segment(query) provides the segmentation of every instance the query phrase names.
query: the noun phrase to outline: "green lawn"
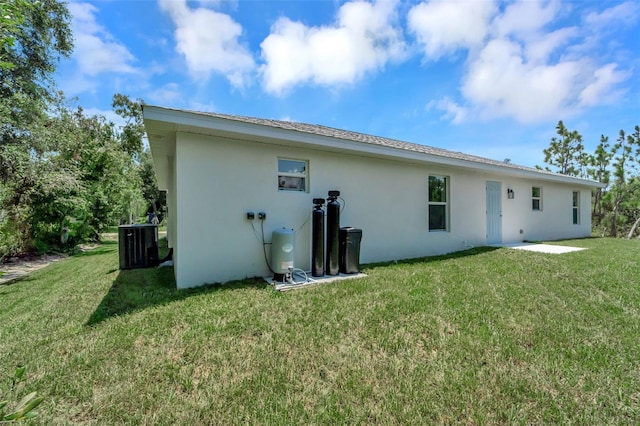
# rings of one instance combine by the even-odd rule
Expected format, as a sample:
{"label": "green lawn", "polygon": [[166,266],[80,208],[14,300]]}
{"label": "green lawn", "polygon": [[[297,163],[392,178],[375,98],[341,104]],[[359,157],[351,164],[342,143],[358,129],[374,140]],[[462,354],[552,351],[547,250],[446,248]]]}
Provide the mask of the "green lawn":
{"label": "green lawn", "polygon": [[[53,424],[383,424],[640,424],[640,241],[604,239],[588,239],[562,242],[590,249],[558,256],[505,249],[479,248],[448,256],[364,268],[369,277],[278,294],[257,279],[190,291],[175,291],[171,269],[118,271],[117,243],[106,243],[95,250],[57,262],[12,285],[0,286],[0,372],[13,371],[17,365],[26,365],[29,378],[25,392],[35,390],[45,397],[37,423]],[[1,389],[7,389],[10,375],[2,373]]]}

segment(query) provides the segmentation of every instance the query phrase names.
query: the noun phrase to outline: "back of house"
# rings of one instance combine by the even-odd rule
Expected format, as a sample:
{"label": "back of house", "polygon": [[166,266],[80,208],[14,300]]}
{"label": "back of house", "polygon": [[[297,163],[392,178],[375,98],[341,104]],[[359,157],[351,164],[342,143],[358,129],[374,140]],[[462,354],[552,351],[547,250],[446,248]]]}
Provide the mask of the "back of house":
{"label": "back of house", "polygon": [[311,270],[312,235],[311,218],[314,198],[326,198],[330,190],[340,191],[340,226],[351,226],[362,230],[360,261],[366,263],[442,254],[477,246],[512,243],[527,240],[550,240],[591,236],[591,190],[600,184],[595,182],[422,145],[309,124],[170,109],[145,105],[144,120],[160,188],[167,191],[168,215],[168,241],[173,250],[177,287],[182,288],[269,274],[269,245],[273,231],[284,228],[294,232],[293,262],[296,268]]}

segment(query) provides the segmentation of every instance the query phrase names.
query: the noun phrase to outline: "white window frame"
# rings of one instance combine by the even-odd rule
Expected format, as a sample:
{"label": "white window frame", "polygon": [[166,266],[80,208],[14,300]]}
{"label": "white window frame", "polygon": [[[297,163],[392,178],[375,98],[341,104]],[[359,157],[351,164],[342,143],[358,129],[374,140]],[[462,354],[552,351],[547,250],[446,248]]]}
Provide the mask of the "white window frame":
{"label": "white window frame", "polygon": [[[427,196],[427,202],[428,224],[429,232],[445,232],[449,231],[450,227],[449,202],[450,197],[449,196],[450,176],[434,175],[428,175]],[[444,193],[444,197],[445,201],[431,201],[430,185],[429,181],[433,178],[440,179],[444,180],[445,186]],[[444,229],[442,228],[431,228],[431,206],[444,206],[444,217],[445,225]]]}
{"label": "white window frame", "polygon": [[[278,191],[289,192],[309,192],[309,175],[308,171],[309,167],[309,161],[300,159],[278,157],[277,166],[277,173],[278,181],[277,185]],[[281,171],[281,162],[285,161],[303,164],[304,171],[299,171],[296,169],[285,171]],[[304,189],[299,189],[291,186],[287,186],[287,181],[292,179],[286,179],[288,178],[302,178],[304,183]]]}
{"label": "white window frame", "polygon": [[[531,194],[532,200],[532,210],[535,211],[542,211],[543,209],[543,188],[539,186],[534,186],[533,185]],[[538,190],[538,196],[534,195],[536,187]],[[536,199],[538,202],[538,208],[536,208],[534,204],[535,204]]]}
{"label": "white window frame", "polygon": [[580,191],[573,191],[572,194],[572,222],[575,226],[580,224]]}

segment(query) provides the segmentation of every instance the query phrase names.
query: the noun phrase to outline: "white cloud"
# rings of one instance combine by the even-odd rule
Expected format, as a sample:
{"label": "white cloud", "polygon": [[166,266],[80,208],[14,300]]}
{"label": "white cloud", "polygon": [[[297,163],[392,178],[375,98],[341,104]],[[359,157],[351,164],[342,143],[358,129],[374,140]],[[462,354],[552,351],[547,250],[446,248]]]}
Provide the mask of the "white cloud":
{"label": "white cloud", "polygon": [[617,88],[617,85],[628,78],[629,74],[625,72],[616,70],[617,64],[607,64],[594,71],[592,81],[580,92],[579,100],[581,106],[594,106],[606,102],[610,102],[616,99],[620,94],[620,89]]}
{"label": "white cloud", "polygon": [[583,77],[582,73],[588,64],[575,61],[566,61],[555,64],[534,64],[524,61],[523,50],[518,43],[504,39],[491,40],[470,66],[462,85],[461,90],[466,99],[474,105],[485,118],[507,116],[511,116],[522,122],[532,122],[557,116],[572,105],[576,95],[576,85]]}
{"label": "white cloud", "polygon": [[569,42],[573,38],[577,37],[580,33],[576,27],[569,27],[567,28],[562,28],[549,33],[537,34],[532,35],[525,45],[525,56],[527,61],[547,63],[551,55],[561,47]]}
{"label": "white cloud", "polygon": [[525,37],[529,35],[534,34],[541,30],[555,18],[560,8],[559,1],[554,1],[531,0],[511,3],[502,14],[496,16],[492,24],[492,27],[497,35],[502,37],[507,36]]}
{"label": "white cloud", "polygon": [[251,53],[239,41],[243,31],[242,26],[235,21],[228,15],[220,13],[201,7],[193,10],[188,7],[186,0],[159,0],[160,8],[170,16],[176,26],[175,35],[177,51],[184,56],[190,73],[195,78],[202,78],[206,79],[214,72],[224,75],[234,87],[243,87],[248,84],[250,75],[256,66]]}
{"label": "white cloud", "polygon": [[592,12],[585,17],[585,24],[599,28],[600,28],[612,25],[618,25],[619,23],[625,25],[630,25],[636,22],[640,16],[640,3],[633,1],[629,1],[604,10],[600,13],[596,12]]}
{"label": "white cloud", "polygon": [[134,73],[138,71],[130,64],[136,59],[124,45],[120,44],[105,28],[96,22],[95,14],[98,9],[89,3],[77,3],[73,2],[68,4],[68,8],[72,15],[72,28],[74,36],[74,49],[73,58],[77,62],[80,72],[84,75],[95,76],[102,73],[112,72],[121,73]]}
{"label": "white cloud", "polygon": [[430,102],[427,106],[427,110],[432,110],[430,109],[436,108],[445,112],[441,119],[450,120],[454,124],[460,124],[466,120],[470,112],[467,108],[460,105],[448,97],[445,97],[437,101]]}
{"label": "white cloud", "polygon": [[411,8],[408,14],[408,29],[415,34],[419,43],[422,47],[427,59],[436,60],[459,49],[468,49],[480,45],[486,37],[490,20],[497,10],[494,1],[468,1],[464,2],[452,1],[430,1],[421,3]]}
{"label": "white cloud", "polygon": [[396,24],[396,1],[387,1],[383,0],[373,3],[362,1],[354,1],[343,4],[339,9],[336,22],[333,26],[309,27],[299,22],[294,22],[285,17],[278,19],[271,29],[271,33],[261,44],[263,58],[266,62],[261,68],[264,86],[268,92],[280,94],[296,85],[308,82],[321,85],[329,86],[353,83],[369,72],[374,72],[382,68],[389,62],[404,59],[406,52],[401,29]]}
{"label": "white cloud", "polygon": [[153,90],[149,92],[148,97],[150,101],[166,105],[176,104],[180,100],[182,99],[182,93],[178,84],[174,83],[169,83],[161,87]]}
{"label": "white cloud", "polygon": [[[630,77],[630,73],[620,70],[615,62],[604,64],[598,51],[601,46],[597,43],[585,45],[578,49],[570,42],[592,36],[593,26],[624,19],[623,15],[639,8],[627,3],[596,13],[589,14],[584,19],[586,25],[562,26],[557,23],[565,12],[558,1],[529,1],[508,3],[502,11],[485,9],[484,16],[477,10],[472,17],[466,16],[468,7],[461,8],[458,2],[446,3],[435,1],[419,4],[409,11],[409,24],[424,47],[425,59],[436,59],[446,54],[454,54],[461,50],[467,51],[464,76],[459,87],[461,98],[455,101],[448,96],[427,105],[443,111],[443,118],[459,123],[472,119],[513,118],[520,122],[530,123],[572,115],[584,108],[610,102],[621,94],[620,84]],[[456,34],[450,31],[452,25],[466,29]],[[480,7],[474,2],[464,6]]]}

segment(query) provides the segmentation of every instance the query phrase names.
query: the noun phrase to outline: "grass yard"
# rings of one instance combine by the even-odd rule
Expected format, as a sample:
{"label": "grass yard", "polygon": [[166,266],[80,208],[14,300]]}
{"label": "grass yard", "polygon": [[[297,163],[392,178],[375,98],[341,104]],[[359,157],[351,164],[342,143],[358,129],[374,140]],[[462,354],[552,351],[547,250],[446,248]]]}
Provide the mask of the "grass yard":
{"label": "grass yard", "polygon": [[369,277],[279,294],[256,279],[190,291],[175,291],[170,268],[118,271],[117,243],[107,243],[92,251],[53,264],[11,285],[0,286],[0,373],[0,389],[6,390],[14,367],[25,364],[29,378],[24,392],[36,390],[45,398],[35,423],[51,424],[449,424],[640,424],[640,242],[609,239],[587,239],[562,242],[590,249],[558,256],[507,249],[480,248],[447,256],[365,267]]}

